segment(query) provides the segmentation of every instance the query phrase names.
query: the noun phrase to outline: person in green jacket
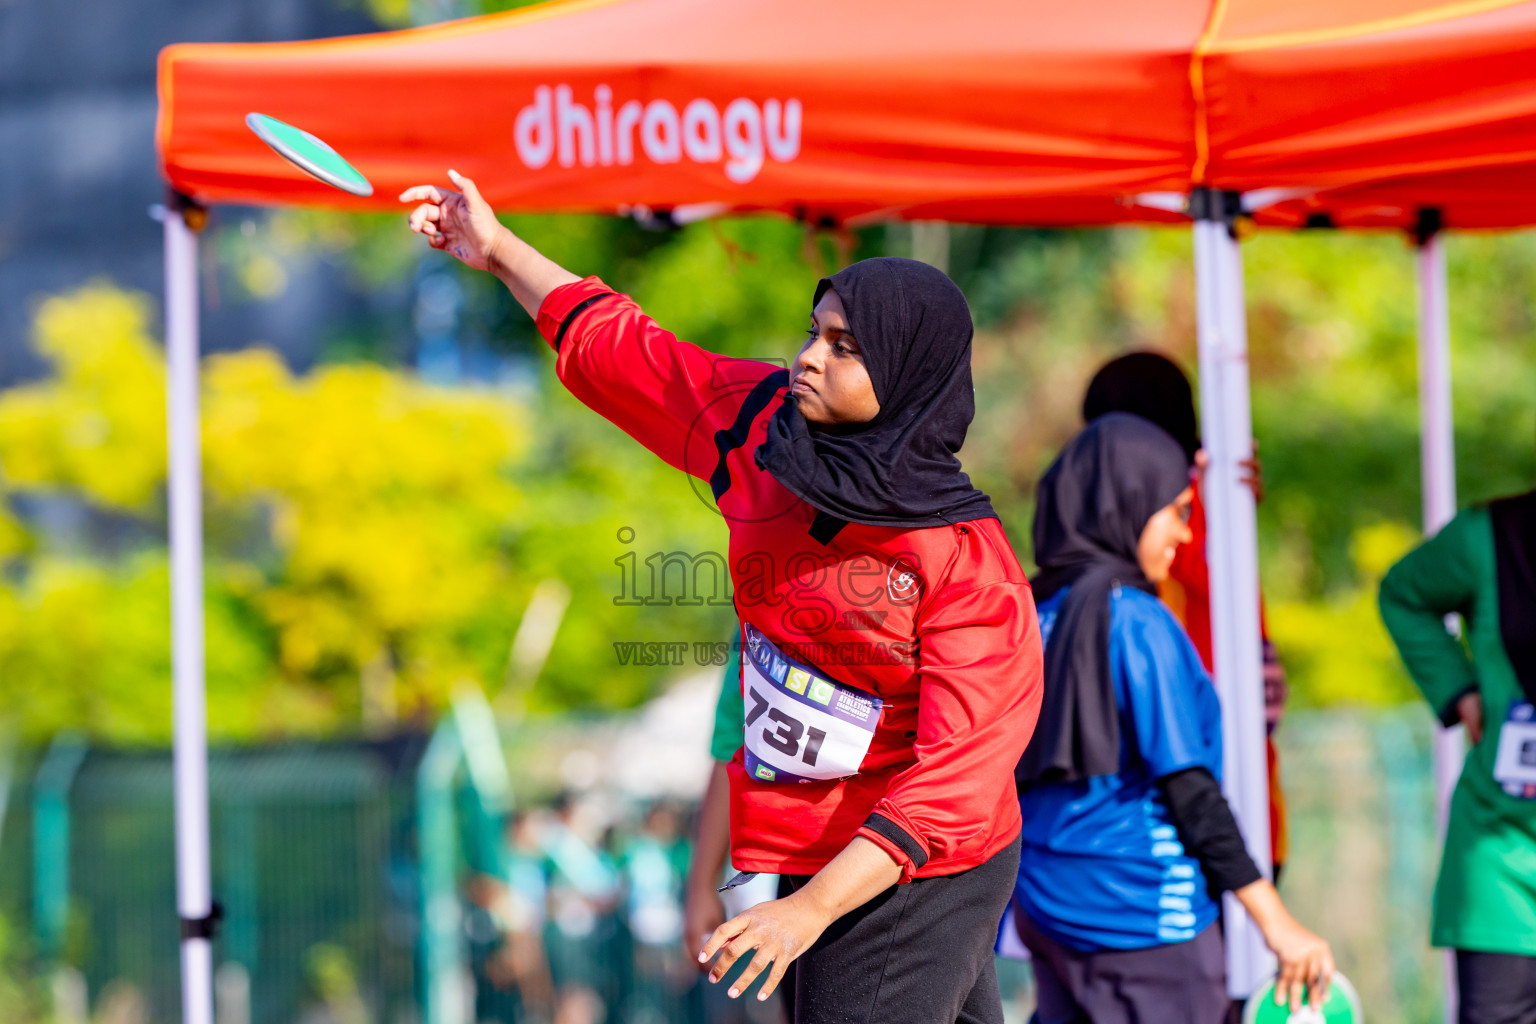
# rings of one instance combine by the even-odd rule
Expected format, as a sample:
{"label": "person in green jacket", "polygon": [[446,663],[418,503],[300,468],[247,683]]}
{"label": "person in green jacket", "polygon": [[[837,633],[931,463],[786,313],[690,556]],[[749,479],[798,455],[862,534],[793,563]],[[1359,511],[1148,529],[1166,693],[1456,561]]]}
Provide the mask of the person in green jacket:
{"label": "person in green jacket", "polygon": [[[1529,1024],[1536,1021],[1536,492],[1466,510],[1395,565],[1381,583],[1380,603],[1383,619],[1414,681],[1445,725],[1464,724],[1471,747],[1452,800],[1443,858],[1434,898],[1432,943],[1455,950],[1460,997],[1459,1024]],[[1459,612],[1465,624],[1465,644],[1447,632],[1444,616]]]}

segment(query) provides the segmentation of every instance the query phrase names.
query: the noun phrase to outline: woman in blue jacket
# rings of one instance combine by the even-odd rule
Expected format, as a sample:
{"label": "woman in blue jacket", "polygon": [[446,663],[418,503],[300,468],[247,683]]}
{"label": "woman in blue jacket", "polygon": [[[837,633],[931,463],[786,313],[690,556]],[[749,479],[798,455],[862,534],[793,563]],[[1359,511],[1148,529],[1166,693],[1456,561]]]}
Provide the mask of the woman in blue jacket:
{"label": "woman in blue jacket", "polygon": [[1221,711],[1216,694],[1193,645],[1173,614],[1156,596],[1156,584],[1167,576],[1179,544],[1189,542],[1190,468],[1185,450],[1165,430],[1138,416],[1113,412],[1095,420],[1063,450],[1039,484],[1034,528],[1035,558],[1042,569],[1034,584],[1045,648],[1045,696],[1037,731],[1017,770],[1024,832],[1014,921],[1036,964],[1039,1024],[1108,1024],[1153,1020],[1170,1024],[1219,1024],[1228,1011],[1218,897],[1230,890],[1248,910],[1281,963],[1278,995],[1299,1007],[1303,984],[1319,1005],[1333,968],[1329,945],[1293,919],[1249,856],[1218,783],[1222,761]]}

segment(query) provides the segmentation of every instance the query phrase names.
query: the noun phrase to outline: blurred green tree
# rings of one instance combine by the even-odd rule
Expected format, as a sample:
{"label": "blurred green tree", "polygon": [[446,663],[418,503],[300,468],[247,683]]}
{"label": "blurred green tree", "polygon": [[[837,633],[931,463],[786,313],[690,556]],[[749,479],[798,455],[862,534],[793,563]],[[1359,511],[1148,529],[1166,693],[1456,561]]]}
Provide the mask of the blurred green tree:
{"label": "blurred green tree", "polygon": [[[431,716],[466,679],[495,692],[506,682],[510,639],[532,589],[542,578],[561,577],[577,594],[548,673],[528,697],[532,708],[630,706],[649,692],[658,671],[616,665],[612,641],[680,639],[677,609],[617,607],[621,527],[645,550],[701,550],[717,543],[718,520],[686,483],[654,459],[620,451],[629,441],[563,395],[542,402],[482,388],[440,388],[375,364],[335,364],[296,378],[271,351],[256,349],[209,358],[205,364],[204,456],[208,509],[208,668],[211,722],[216,733],[239,735],[325,731]],[[164,371],[142,300],[99,284],[43,304],[37,339],[57,371],[47,380],[0,393],[0,462],[9,494],[61,493],[141,522],[149,540],[119,557],[50,548],[6,518],[10,570],[0,588],[0,699],[33,734],[73,725],[122,740],[163,740],[169,728],[169,579],[163,547]],[[725,607],[682,610],[686,641],[724,636]]]}

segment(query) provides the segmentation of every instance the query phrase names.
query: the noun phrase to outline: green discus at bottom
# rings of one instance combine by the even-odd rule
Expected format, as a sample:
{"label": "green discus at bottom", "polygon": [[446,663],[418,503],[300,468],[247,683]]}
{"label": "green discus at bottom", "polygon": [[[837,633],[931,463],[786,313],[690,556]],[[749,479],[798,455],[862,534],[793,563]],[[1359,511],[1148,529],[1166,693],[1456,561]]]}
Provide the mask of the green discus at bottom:
{"label": "green discus at bottom", "polygon": [[330,146],[312,134],[268,116],[254,112],[248,114],[245,120],[248,127],[278,154],[305,172],[325,183],[348,193],[363,197],[372,196],[373,185]]}
{"label": "green discus at bottom", "polygon": [[1360,1002],[1354,988],[1341,973],[1334,972],[1321,1013],[1313,1010],[1308,1004],[1293,1014],[1287,1007],[1274,1003],[1274,978],[1268,982],[1248,1000],[1242,1019],[1243,1024],[1362,1024],[1363,1016]]}

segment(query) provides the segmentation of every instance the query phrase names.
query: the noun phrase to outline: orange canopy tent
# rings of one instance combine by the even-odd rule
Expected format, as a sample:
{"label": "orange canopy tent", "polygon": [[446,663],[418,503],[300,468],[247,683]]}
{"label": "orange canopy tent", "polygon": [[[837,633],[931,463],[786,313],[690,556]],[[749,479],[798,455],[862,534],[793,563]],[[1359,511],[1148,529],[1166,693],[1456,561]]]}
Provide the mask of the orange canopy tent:
{"label": "orange canopy tent", "polygon": [[[617,211],[632,206],[781,210],[812,219],[912,217],[1040,225],[1172,219],[1137,196],[1205,185],[1230,190],[1290,189],[1291,220],[1328,210],[1330,190],[1416,175],[1427,188],[1403,201],[1339,194],[1336,221],[1380,223],[1412,223],[1414,204],[1431,198],[1454,226],[1509,226],[1536,218],[1536,204],[1520,175],[1485,175],[1536,156],[1536,2],[1500,0],[1089,0],[1068,4],[975,0],[946,5],[835,0],[561,0],[510,13],[379,35],[283,44],[184,44],[162,52],[158,144],[166,177],[177,189],[204,202],[272,202],[387,208],[405,185],[440,178],[447,162],[476,178],[493,204],[510,209]],[[329,141],[379,186],[372,200],[352,200],[278,162],[242,125],[251,109],[294,123]]]}
{"label": "orange canopy tent", "polygon": [[[1420,260],[1427,525],[1434,526],[1454,508],[1443,258],[1433,227],[1510,227],[1536,222],[1530,175],[1536,155],[1536,0],[959,0],[942,6],[904,0],[560,0],[506,14],[364,37],[281,44],[172,45],[161,54],[158,147],[164,174],[183,203],[278,203],[392,210],[403,187],[465,171],[498,209],[590,211],[668,210],[677,222],[728,210],[780,211],[819,224],[902,218],[1046,226],[1194,220],[1202,416],[1211,463],[1207,478],[1216,675],[1222,685],[1228,792],[1260,864],[1268,852],[1254,512],[1238,466],[1251,447],[1241,259],[1232,221],[1245,212],[1265,224],[1425,229]],[[198,923],[208,915],[202,704],[195,240],[185,217],[167,216],[167,340],[171,381],[171,520],[175,594],[179,871],[187,1024],[209,1021],[208,946]],[[324,137],[377,185],[366,201],[326,188],[285,164],[244,128],[248,111],[267,113]],[[1270,961],[1236,905],[1228,906],[1229,982],[1235,995],[1255,990]],[[430,1024],[448,1019],[429,1001]]]}
{"label": "orange canopy tent", "polygon": [[[1107,222],[1123,216],[1114,199],[1148,189],[1183,189],[1192,155],[1187,50],[1206,18],[1205,0],[1133,5],[1063,5],[1032,19],[1010,0],[982,0],[949,6],[939,18],[928,5],[798,0],[720,4],[702,0],[562,0],[512,13],[375,36],[275,45],[175,45],[162,53],[159,143],[167,178],[184,192],[209,201],[276,201],[385,206],[408,184],[441,178],[446,161],[474,178],[497,208],[596,210],[705,204],[802,212],[809,217],[889,216],[917,203],[945,203],[984,214],[989,203],[1010,202],[1029,220]],[[242,125],[248,108],[297,124],[327,140],[377,184],[374,199],[353,203],[282,166]],[[1043,196],[1075,196],[1075,202],[1028,204]]]}
{"label": "orange canopy tent", "polygon": [[1516,167],[1536,168],[1536,3],[1481,0],[1447,3],[1424,0],[1349,0],[1291,3],[1280,0],[1218,0],[1208,54],[1197,74],[1207,98],[1195,129],[1206,137],[1191,178],[1228,189],[1294,188],[1309,194],[1298,208],[1339,222],[1411,227],[1418,207],[1440,208],[1446,224],[1459,228],[1512,227],[1536,223],[1536,199]]}

